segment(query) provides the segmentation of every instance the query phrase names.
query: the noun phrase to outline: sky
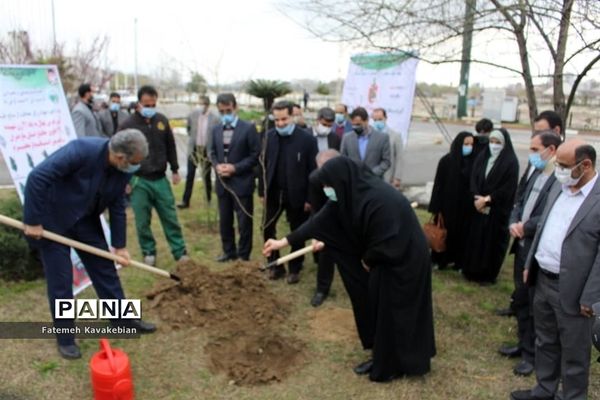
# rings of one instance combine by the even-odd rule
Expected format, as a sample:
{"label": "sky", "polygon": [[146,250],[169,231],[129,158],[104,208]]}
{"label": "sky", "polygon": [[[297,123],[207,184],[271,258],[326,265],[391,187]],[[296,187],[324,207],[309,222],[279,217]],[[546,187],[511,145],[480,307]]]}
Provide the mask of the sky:
{"label": "sky", "polygon": [[[109,35],[110,43],[105,63],[114,69],[127,72],[134,72],[134,20],[137,19],[138,44],[138,73],[153,75],[162,67],[177,68],[187,80],[190,71],[197,71],[204,75],[210,84],[220,84],[257,78],[286,80],[311,79],[325,82],[345,77],[348,67],[349,57],[358,50],[350,45],[326,42],[317,38],[279,11],[276,0],[229,0],[225,1],[163,0],[128,1],[118,0],[86,1],[82,0],[54,0],[57,42],[72,46],[78,41],[84,44],[96,36]],[[1,0],[0,5],[0,24],[2,36],[12,29],[28,30],[34,47],[50,48],[52,44],[52,0]],[[458,85],[459,64],[434,66],[421,62],[417,70],[417,82]],[[487,87],[498,87],[521,81],[506,71],[472,64],[470,83],[479,83]],[[505,61],[518,67],[518,58],[505,56]],[[483,52],[497,51],[483,46]],[[592,72],[591,77],[599,76],[597,70]]]}

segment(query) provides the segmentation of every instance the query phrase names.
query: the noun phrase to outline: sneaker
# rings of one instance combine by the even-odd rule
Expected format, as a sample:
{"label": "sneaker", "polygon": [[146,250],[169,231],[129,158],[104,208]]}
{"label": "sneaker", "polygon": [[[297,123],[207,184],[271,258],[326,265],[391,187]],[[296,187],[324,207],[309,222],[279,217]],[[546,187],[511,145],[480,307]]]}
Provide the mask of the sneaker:
{"label": "sneaker", "polygon": [[191,260],[189,256],[186,254],[185,254],[181,256],[177,261],[178,264],[182,264],[187,262]]}
{"label": "sneaker", "polygon": [[156,264],[156,256],[154,255],[148,255],[144,256],[144,263],[151,266],[155,266]]}

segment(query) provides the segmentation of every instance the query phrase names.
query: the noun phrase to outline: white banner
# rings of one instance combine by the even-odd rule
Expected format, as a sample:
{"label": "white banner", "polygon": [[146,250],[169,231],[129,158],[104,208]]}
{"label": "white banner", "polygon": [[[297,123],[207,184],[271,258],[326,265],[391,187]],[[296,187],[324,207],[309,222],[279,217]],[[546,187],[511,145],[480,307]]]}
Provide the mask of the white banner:
{"label": "white banner", "polygon": [[342,102],[352,109],[360,106],[365,108],[370,115],[375,108],[385,108],[387,115],[387,124],[390,129],[400,134],[406,146],[408,138],[408,132],[410,124],[416,81],[416,68],[419,60],[406,53],[393,53],[389,54],[361,54],[352,56],[342,95]]}
{"label": "white banner", "polygon": [[[23,203],[25,185],[29,172],[51,154],[68,142],[77,138],[56,65],[0,65],[0,148],[20,198]],[[92,284],[77,254],[71,250],[73,266],[73,289],[76,294]],[[108,226],[102,217],[105,236],[109,241],[110,237]]]}

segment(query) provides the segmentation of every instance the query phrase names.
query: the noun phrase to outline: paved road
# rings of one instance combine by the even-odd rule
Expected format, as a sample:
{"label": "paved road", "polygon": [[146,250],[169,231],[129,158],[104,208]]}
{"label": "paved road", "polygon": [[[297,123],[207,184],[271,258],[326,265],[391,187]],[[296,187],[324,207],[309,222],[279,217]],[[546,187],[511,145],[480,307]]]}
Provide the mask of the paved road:
{"label": "paved road", "polygon": [[[405,158],[405,171],[403,179],[403,183],[407,185],[422,185],[433,180],[438,161],[448,150],[449,146],[435,124],[426,122],[414,122],[411,127]],[[522,168],[526,165],[530,132],[529,130],[510,130],[511,137]],[[182,175],[185,177],[187,140],[185,134],[177,134],[176,139],[178,150],[178,156]],[[12,184],[6,165],[0,154],[0,186]],[[447,130],[453,137],[462,130],[471,130],[472,126],[456,125],[446,125]],[[587,140],[600,150],[600,141],[598,137],[582,137]]]}

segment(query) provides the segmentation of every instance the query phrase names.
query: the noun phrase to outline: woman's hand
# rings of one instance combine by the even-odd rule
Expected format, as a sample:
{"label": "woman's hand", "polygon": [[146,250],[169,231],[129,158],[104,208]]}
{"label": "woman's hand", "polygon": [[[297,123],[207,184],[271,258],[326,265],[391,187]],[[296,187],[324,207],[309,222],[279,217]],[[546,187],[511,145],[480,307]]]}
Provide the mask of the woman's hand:
{"label": "woman's hand", "polygon": [[264,243],[262,254],[266,257],[270,256],[273,251],[276,251],[281,249],[289,245],[287,238],[284,238],[279,240],[273,239],[269,239]]}
{"label": "woman's hand", "polygon": [[323,242],[313,239],[312,240],[312,250],[313,252],[317,252],[321,250],[325,247],[325,244]]}
{"label": "woman's hand", "polygon": [[477,211],[481,213],[486,206],[487,198],[487,197],[476,195],[475,198],[474,205]]}

